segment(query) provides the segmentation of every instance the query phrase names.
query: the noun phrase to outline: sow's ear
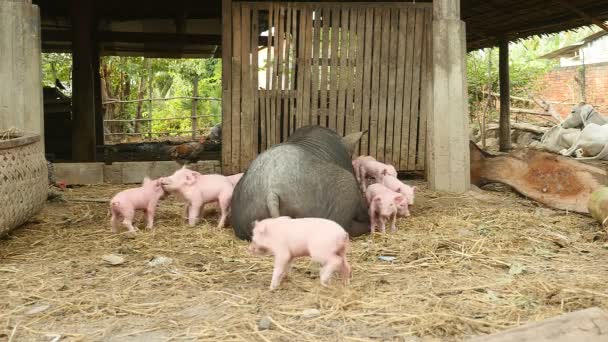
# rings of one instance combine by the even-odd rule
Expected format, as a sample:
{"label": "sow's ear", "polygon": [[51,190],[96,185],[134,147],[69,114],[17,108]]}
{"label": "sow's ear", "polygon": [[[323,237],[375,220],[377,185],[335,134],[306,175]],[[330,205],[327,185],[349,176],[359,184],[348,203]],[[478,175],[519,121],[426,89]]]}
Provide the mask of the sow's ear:
{"label": "sow's ear", "polygon": [[352,133],[343,137],[342,140],[346,147],[351,157],[354,152],[359,141],[362,137],[362,136],[368,132],[367,130],[359,132],[355,133]]}

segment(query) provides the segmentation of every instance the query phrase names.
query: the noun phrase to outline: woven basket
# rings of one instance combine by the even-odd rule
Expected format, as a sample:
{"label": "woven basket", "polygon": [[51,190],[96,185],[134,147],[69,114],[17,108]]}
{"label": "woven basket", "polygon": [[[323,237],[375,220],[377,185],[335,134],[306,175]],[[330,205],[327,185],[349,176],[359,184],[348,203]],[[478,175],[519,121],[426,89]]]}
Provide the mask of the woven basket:
{"label": "woven basket", "polygon": [[12,229],[21,225],[42,209],[46,200],[48,191],[48,180],[46,160],[42,152],[42,142],[39,134],[24,134],[7,140],[0,140],[0,236],[5,234]]}

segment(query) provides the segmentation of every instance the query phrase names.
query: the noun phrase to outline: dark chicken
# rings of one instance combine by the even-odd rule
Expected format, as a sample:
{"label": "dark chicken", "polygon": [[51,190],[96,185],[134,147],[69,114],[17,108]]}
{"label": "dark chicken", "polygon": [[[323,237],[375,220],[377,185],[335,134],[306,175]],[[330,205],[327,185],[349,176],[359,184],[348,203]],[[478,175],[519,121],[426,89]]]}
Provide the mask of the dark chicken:
{"label": "dark chicken", "polygon": [[195,163],[199,160],[202,160],[203,154],[205,150],[204,145],[207,137],[203,136],[198,141],[194,142],[189,142],[174,146],[169,148],[169,155],[172,160],[176,161],[179,165],[183,165],[191,163]]}

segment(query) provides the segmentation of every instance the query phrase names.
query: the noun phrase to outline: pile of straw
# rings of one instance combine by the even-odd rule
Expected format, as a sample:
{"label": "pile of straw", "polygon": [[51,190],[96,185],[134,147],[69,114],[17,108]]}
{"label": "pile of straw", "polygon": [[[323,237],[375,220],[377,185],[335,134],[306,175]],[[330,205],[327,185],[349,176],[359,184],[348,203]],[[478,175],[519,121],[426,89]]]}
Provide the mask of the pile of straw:
{"label": "pile of straw", "polygon": [[[421,185],[411,217],[398,221],[398,234],[367,236],[355,239],[348,254],[353,270],[352,284],[345,289],[336,278],[329,289],[320,287],[318,275],[319,266],[304,258],[296,262],[289,278],[274,293],[268,290],[272,269],[272,257],[256,257],[248,255],[245,242],[237,240],[230,229],[216,230],[217,211],[210,206],[206,209],[205,220],[195,228],[188,227],[182,218],[182,205],[171,198],[162,202],[157,213],[155,231],[143,231],[134,237],[110,234],[107,203],[73,201],[77,198],[109,198],[121,188],[109,186],[82,187],[69,190],[64,196],[67,202],[48,202],[44,211],[31,222],[0,242],[0,319],[4,323],[0,330],[0,340],[21,341],[42,340],[81,341],[279,341],[460,340],[468,336],[495,332],[525,323],[592,306],[608,307],[606,248],[607,234],[590,218],[547,210],[510,193],[472,194],[457,196],[432,193]],[[110,253],[123,258],[125,263],[112,266],[102,258]],[[170,258],[172,262],[152,267],[147,263],[156,256]]]}

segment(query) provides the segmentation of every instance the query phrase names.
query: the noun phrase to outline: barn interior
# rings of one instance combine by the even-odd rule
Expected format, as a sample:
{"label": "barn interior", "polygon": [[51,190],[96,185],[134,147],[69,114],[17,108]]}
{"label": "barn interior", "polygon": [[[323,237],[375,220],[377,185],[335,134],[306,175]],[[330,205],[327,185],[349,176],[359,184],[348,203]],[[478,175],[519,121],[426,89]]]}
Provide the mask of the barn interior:
{"label": "barn interior", "polygon": [[[487,335],[539,321],[553,341],[605,339],[608,319],[603,311],[584,311],[580,320],[563,319],[560,315],[593,307],[608,308],[607,280],[608,233],[590,217],[547,207],[497,184],[484,189],[493,191],[469,191],[468,136],[463,64],[465,52],[497,45],[501,47],[501,98],[508,98],[508,42],[538,34],[547,34],[608,21],[608,2],[600,0],[489,0],[414,1],[441,29],[433,33],[432,46],[436,54],[450,56],[430,67],[443,78],[435,81],[434,93],[445,95],[438,107],[426,107],[430,131],[444,125],[446,130],[433,131],[419,149],[433,149],[422,163],[414,163],[413,170],[426,172],[428,182],[406,180],[419,188],[411,217],[398,219],[396,233],[354,238],[348,256],[354,272],[350,287],[342,287],[336,278],[329,289],[319,286],[319,267],[305,258],[294,263],[293,272],[277,292],[268,291],[273,259],[248,255],[245,242],[236,239],[231,229],[216,229],[217,209],[211,206],[203,210],[204,219],[195,229],[184,224],[182,204],[170,198],[160,202],[155,229],[133,235],[109,233],[108,198],[131,185],[78,183],[46,202],[44,209],[1,241],[0,262],[0,318],[7,322],[0,329],[0,340],[105,341],[334,341],[456,341],[479,337],[476,341],[526,340],[526,328],[504,338]],[[233,44],[224,23],[237,17],[229,8],[248,9],[274,4],[300,6],[305,1],[281,2],[214,0],[143,1],[31,0],[40,8],[41,52],[67,52],[73,54],[73,96],[69,99],[53,88],[45,89],[44,135],[47,155],[54,153],[79,168],[98,162],[110,163],[103,139],[103,112],[98,67],[99,56],[143,56],[171,58],[206,58],[211,56],[235,59],[224,47]],[[229,155],[225,149],[208,157],[218,161],[209,173],[231,174],[246,168],[247,161],[232,148],[247,122],[234,123],[235,113],[224,109],[224,118],[230,117],[232,128],[221,144],[232,146]],[[339,2],[317,1],[325,6],[391,6],[392,1],[367,1]],[[5,18],[0,11],[0,44],[15,31],[5,30],[24,18]],[[502,140],[510,132],[507,107],[501,123]],[[265,37],[258,38],[259,47],[271,44]],[[558,323],[541,321],[558,315]],[[226,89],[229,101],[235,98],[231,88]],[[5,113],[0,102],[0,129]],[[463,20],[467,31],[459,31]]]}
{"label": "barn interior", "polygon": [[[71,105],[50,89],[46,90],[45,130],[47,153],[60,155],[64,161],[104,161],[103,125],[98,66],[99,57],[107,55],[160,57],[165,58],[194,58],[222,57],[222,1],[194,1],[176,0],[169,5],[161,1],[105,1],[33,0],[40,7],[42,52],[64,52],[73,53],[73,69],[74,91]],[[608,17],[608,5],[601,1],[584,0],[574,1],[556,0],[549,7],[546,1],[482,1],[464,0],[456,3],[461,7],[461,19],[466,23],[466,47],[468,51],[499,45],[504,46],[507,42],[535,35],[552,33],[601,22]],[[265,29],[266,21],[260,18],[260,33]],[[261,36],[259,42],[260,48],[267,44]],[[208,158],[219,159],[219,153],[211,154]],[[229,6],[232,1],[224,1],[224,6]],[[503,77],[504,82],[508,82],[508,78]]]}

